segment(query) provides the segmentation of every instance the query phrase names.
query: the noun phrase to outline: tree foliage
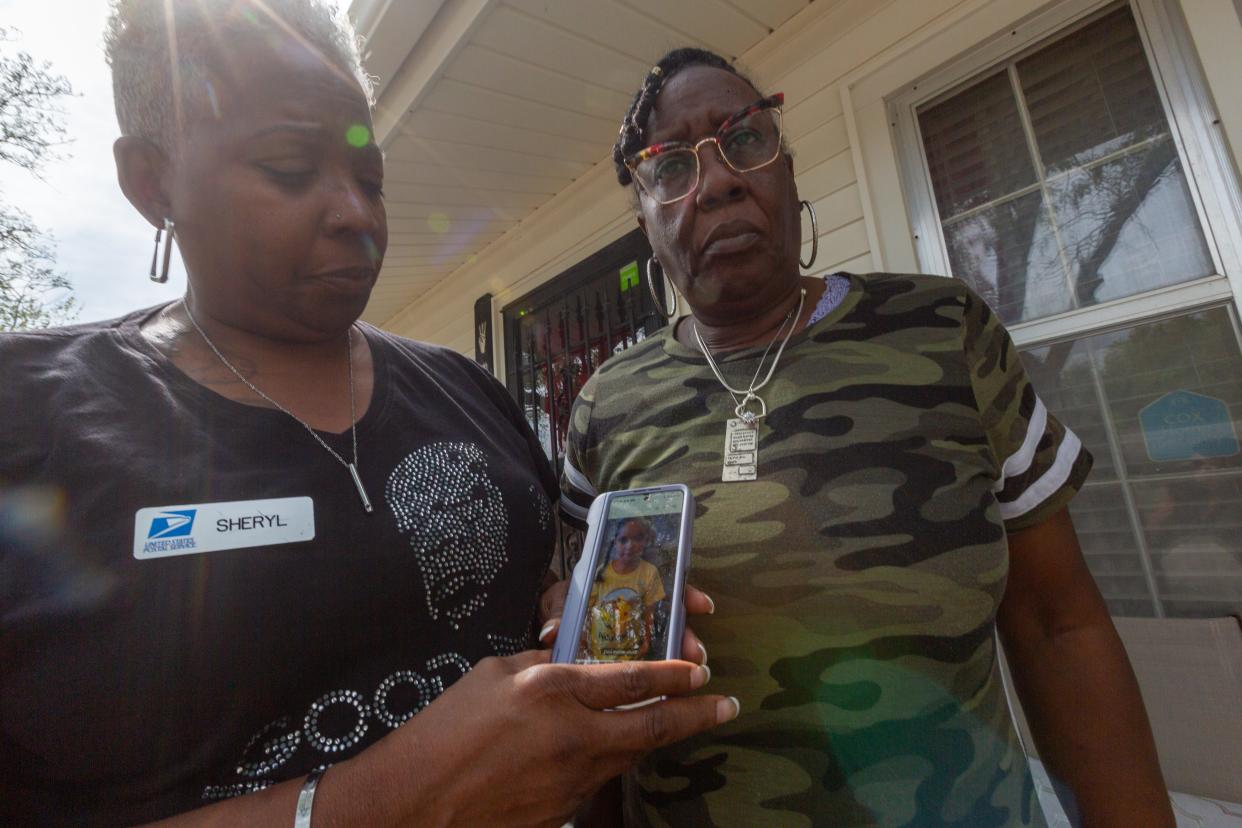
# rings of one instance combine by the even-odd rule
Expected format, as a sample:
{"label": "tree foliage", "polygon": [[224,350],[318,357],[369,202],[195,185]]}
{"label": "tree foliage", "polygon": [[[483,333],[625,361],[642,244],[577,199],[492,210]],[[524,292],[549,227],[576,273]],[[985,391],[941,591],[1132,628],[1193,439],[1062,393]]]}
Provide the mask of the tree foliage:
{"label": "tree foliage", "polygon": [[[54,240],[36,226],[25,212],[0,199],[0,330],[42,328],[69,321],[77,314],[68,279],[55,269]],[[24,51],[11,55],[0,54],[0,162],[6,162],[38,176],[43,166],[66,141],[63,114],[57,107],[58,100],[73,93],[68,80]],[[13,42],[17,35],[13,30],[0,28],[0,45]]]}
{"label": "tree foliage", "polygon": [[76,303],[71,294],[71,285],[65,276],[54,269],[54,254],[51,240],[34,225],[23,211],[0,204],[0,330],[17,330],[43,328],[69,321],[76,315]]}

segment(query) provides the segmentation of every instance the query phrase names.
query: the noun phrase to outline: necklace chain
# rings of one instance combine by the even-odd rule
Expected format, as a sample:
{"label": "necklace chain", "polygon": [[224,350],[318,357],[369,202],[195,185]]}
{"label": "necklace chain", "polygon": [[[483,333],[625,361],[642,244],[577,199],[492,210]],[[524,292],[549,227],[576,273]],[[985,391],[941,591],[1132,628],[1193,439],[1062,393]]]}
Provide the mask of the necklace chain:
{"label": "necklace chain", "polygon": [[[766,405],[757,394],[771,379],[787,344],[795,331],[804,306],[807,289],[801,288],[798,306],[789,312],[761,357],[748,388],[744,390],[734,388],[728,384],[700,333],[696,321],[692,320],[695,338],[707,361],[710,368],[720,383],[730,394],[736,405],[735,413],[750,424],[766,415]],[[762,382],[756,382],[768,355],[787,324],[789,327]],[[762,411],[757,417],[751,412],[745,411],[747,403],[752,400],[758,400]],[[738,399],[739,394],[743,395],[742,399]]]}
{"label": "necklace chain", "polygon": [[353,461],[349,462],[323,440],[310,425],[259,388],[249,380],[230,362],[198,323],[188,303],[183,301],[187,316],[192,325],[220,361],[245,385],[258,396],[300,424],[317,443],[350,472],[363,504],[367,512],[372,512],[372,507],[364,489],[357,471],[358,461],[358,453],[356,419],[355,386],[352,353],[352,323],[347,332],[347,362],[348,366],[351,434]]}

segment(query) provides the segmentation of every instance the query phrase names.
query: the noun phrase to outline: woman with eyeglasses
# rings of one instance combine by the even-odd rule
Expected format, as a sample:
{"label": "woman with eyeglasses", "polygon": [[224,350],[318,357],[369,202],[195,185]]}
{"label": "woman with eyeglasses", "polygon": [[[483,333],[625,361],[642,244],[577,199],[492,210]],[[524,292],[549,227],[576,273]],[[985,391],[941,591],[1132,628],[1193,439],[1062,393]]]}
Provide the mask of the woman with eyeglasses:
{"label": "woman with eyeglasses", "polygon": [[697,502],[693,579],[715,597],[716,611],[696,629],[711,652],[715,686],[741,700],[741,716],[724,726],[651,754],[625,782],[624,811],[629,825],[1043,825],[1026,759],[1010,719],[997,661],[996,631],[1005,645],[1017,687],[1050,774],[1084,825],[1172,825],[1148,723],[1128,660],[1079,550],[1066,506],[1087,475],[1092,460],[1075,436],[1045,410],[996,316],[964,283],[948,278],[883,274],[800,276],[800,251],[816,256],[814,209],[799,199],[792,158],[784,144],[780,95],[765,95],[724,59],[701,50],[679,48],[649,72],[624,119],[614,153],[619,182],[632,188],[636,218],[654,250],[647,277],[662,268],[689,308],[670,328],[606,362],[586,385],[574,406],[562,491],[567,517],[581,516],[595,492],[670,483],[689,483]]}
{"label": "woman with eyeglasses", "polygon": [[[736,703],[719,696],[685,697],[709,677],[695,664],[551,665],[547,653],[532,652],[537,598],[552,554],[556,482],[520,411],[492,377],[456,353],[397,337],[358,321],[380,272],[387,241],[382,154],[372,135],[371,103],[353,32],[327,0],[116,0],[107,39],[122,137],[114,145],[120,185],[140,216],[159,230],[150,274],[166,276],[174,237],[189,274],[185,298],[106,322],[0,338],[0,825],[129,825],[165,818],[174,826],[562,825],[582,799],[644,751],[736,715]],[[609,709],[659,696],[671,701],[621,713]]]}

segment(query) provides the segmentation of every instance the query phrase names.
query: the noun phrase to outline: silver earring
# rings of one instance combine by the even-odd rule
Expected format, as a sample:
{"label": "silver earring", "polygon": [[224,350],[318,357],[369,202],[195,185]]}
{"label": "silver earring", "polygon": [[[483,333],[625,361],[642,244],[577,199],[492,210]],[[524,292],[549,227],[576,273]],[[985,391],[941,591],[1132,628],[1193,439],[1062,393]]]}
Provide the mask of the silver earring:
{"label": "silver earring", "polygon": [[[152,281],[158,283],[166,283],[168,279],[172,246],[175,228],[175,224],[172,219],[165,217],[163,227],[157,228],[153,256],[149,276]],[[157,275],[156,265],[159,254],[160,243],[162,235],[164,239],[164,247],[162,263],[160,270]]]}
{"label": "silver earring", "polygon": [[647,283],[653,302],[657,311],[667,319],[671,319],[676,316],[679,305],[679,301],[675,289],[673,292],[673,307],[671,311],[666,310],[664,306],[666,304],[658,297],[654,282],[652,268],[653,262],[656,266],[660,266],[658,260],[654,255],[648,260],[646,269]]}
{"label": "silver earring", "polygon": [[804,200],[800,202],[801,208],[807,210],[810,216],[812,228],[812,250],[809,262],[803,262],[799,257],[799,263],[803,269],[810,269],[816,261],[818,254],[818,231],[816,214],[813,205],[808,201]]}

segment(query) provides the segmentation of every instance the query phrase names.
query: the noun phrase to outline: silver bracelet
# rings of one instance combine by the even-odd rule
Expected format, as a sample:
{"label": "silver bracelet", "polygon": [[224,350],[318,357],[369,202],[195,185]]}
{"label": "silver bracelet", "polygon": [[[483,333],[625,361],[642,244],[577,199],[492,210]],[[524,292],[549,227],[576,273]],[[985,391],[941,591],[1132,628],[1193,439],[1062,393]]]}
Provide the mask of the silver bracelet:
{"label": "silver bracelet", "polygon": [[295,813],[294,828],[310,828],[314,796],[318,783],[327,769],[323,768],[311,772],[306,778],[298,797]]}

